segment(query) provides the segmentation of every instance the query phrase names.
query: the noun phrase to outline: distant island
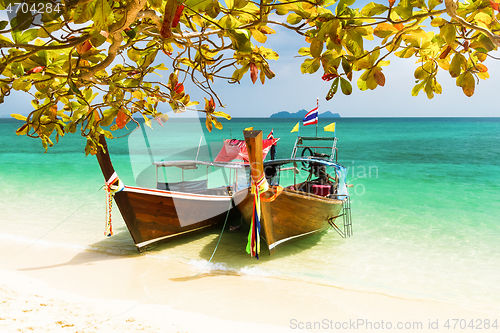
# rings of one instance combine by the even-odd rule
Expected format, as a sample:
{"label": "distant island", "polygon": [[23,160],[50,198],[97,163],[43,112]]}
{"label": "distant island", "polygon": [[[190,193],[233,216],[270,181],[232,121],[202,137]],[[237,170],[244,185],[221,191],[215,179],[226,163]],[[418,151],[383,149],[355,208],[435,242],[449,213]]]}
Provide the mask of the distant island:
{"label": "distant island", "polygon": [[[300,110],[295,113],[291,113],[287,111],[281,111],[277,113],[272,114],[269,118],[295,118],[299,119],[304,117],[307,113],[308,111],[304,109],[303,109],[301,110]],[[319,114],[319,118],[340,118],[341,116],[337,113],[333,113],[329,111],[325,111],[327,112],[321,113]]]}

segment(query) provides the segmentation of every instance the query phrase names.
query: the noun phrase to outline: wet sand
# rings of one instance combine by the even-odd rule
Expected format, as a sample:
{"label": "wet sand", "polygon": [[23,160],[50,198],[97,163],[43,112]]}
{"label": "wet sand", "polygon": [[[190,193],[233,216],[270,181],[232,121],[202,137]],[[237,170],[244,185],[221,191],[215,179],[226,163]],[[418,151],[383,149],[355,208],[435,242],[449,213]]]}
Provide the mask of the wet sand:
{"label": "wet sand", "polygon": [[[477,331],[477,325],[487,319],[492,323],[496,319],[500,320],[500,313],[490,308],[469,308],[467,304],[458,305],[427,300],[396,297],[373,292],[354,290],[284,278],[240,275],[225,271],[202,271],[182,261],[170,259],[159,260],[145,254],[133,256],[121,256],[87,250],[45,246],[10,242],[0,244],[0,328],[5,332],[248,332],[332,332],[339,331],[360,332],[396,330],[407,332],[441,332]],[[474,321],[475,328],[460,329],[462,322],[456,322],[451,319]],[[449,328],[444,326],[449,318]]]}

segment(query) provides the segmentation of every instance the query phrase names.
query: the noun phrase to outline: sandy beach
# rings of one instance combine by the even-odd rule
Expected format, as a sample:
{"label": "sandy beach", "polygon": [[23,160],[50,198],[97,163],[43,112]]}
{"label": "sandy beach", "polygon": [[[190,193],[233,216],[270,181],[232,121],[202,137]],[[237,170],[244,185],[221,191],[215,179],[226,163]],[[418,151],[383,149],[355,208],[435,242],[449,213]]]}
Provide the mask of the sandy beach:
{"label": "sandy beach", "polygon": [[[249,332],[290,332],[377,331],[396,330],[413,332],[460,331],[476,331],[479,323],[485,328],[486,319],[493,323],[500,315],[492,309],[470,309],[467,304],[457,305],[427,300],[403,298],[366,291],[353,290],[284,278],[237,275],[226,271],[204,271],[194,277],[200,270],[188,264],[174,260],[159,260],[145,254],[134,256],[119,256],[82,249],[3,242],[0,248],[3,254],[0,264],[0,327],[3,332]],[[470,323],[472,319],[475,329],[459,321]]]}

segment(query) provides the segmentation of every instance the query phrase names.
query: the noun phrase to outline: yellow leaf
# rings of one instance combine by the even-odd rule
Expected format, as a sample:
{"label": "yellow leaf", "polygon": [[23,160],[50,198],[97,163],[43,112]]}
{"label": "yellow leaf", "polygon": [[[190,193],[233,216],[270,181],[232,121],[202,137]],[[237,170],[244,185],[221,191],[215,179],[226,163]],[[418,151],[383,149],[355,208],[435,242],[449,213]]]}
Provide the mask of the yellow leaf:
{"label": "yellow leaf", "polygon": [[212,121],[215,127],[216,128],[220,130],[224,127],[223,126],[216,118],[212,118]]}
{"label": "yellow leaf", "polygon": [[[479,12],[479,13],[475,15],[474,19],[478,24],[480,23],[484,23],[485,25],[489,25],[492,21],[492,20],[491,16],[483,12]],[[487,26],[484,27],[488,28]]]}
{"label": "yellow leaf", "polygon": [[142,100],[142,93],[138,90],[137,90],[133,92],[132,95],[133,97],[137,99]]}
{"label": "yellow leaf", "polygon": [[489,74],[490,73],[484,72],[480,72],[476,74],[478,75],[477,76],[481,79],[485,80],[490,77]]}
{"label": "yellow leaf", "polygon": [[27,117],[24,116],[20,114],[11,114],[11,118],[12,117],[18,120],[25,121],[26,121]]}
{"label": "yellow leaf", "polygon": [[258,30],[254,29],[249,30],[251,31],[253,37],[257,42],[261,43],[265,43],[267,40],[267,36]]}
{"label": "yellow leaf", "polygon": [[213,112],[212,115],[217,116],[223,117],[224,118],[228,120],[231,120],[231,116],[221,111],[215,111],[217,112]]}
{"label": "yellow leaf", "polygon": [[[470,72],[466,72],[462,78],[460,86],[462,87],[463,91],[466,96],[470,97],[474,94],[475,86],[475,81],[473,76]],[[459,80],[457,78],[457,84]]]}
{"label": "yellow leaf", "polygon": [[445,59],[438,59],[436,60],[440,68],[441,67],[443,70],[448,71],[450,67],[450,66],[449,62]]}
{"label": "yellow leaf", "polygon": [[152,129],[153,129],[151,125],[152,122],[153,121],[145,116],[142,117],[144,117],[145,125],[146,125]]}
{"label": "yellow leaf", "polygon": [[441,94],[442,92],[442,88],[440,84],[436,81],[434,81],[434,92],[437,94]]}
{"label": "yellow leaf", "polygon": [[380,38],[384,38],[393,34],[397,32],[398,30],[392,24],[386,23],[381,23],[377,25],[377,26],[374,30],[375,37],[376,36]]}

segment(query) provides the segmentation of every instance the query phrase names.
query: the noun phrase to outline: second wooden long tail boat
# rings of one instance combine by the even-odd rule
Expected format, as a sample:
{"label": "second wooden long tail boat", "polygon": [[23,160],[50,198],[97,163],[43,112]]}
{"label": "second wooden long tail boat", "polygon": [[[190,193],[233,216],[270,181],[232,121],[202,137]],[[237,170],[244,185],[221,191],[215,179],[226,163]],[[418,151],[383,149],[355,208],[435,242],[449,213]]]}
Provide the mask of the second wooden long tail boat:
{"label": "second wooden long tail boat", "polygon": [[[349,236],[352,232],[350,218],[350,209],[345,180],[345,168],[331,159],[323,158],[322,155],[278,160],[274,160],[263,163],[261,151],[262,131],[243,131],[249,154],[252,180],[254,184],[265,179],[269,184],[269,189],[264,193],[260,195],[260,236],[266,241],[270,254],[274,253],[278,248],[290,241],[324,231],[331,226],[344,237]],[[238,208],[247,222],[252,221],[252,216],[255,212],[254,194],[248,188],[236,192],[233,198]],[[296,176],[299,172],[299,166],[309,174],[304,181],[297,182]],[[344,226],[343,230],[335,224],[335,220],[340,217],[344,217]],[[327,173],[328,169],[332,168],[333,172]]]}

